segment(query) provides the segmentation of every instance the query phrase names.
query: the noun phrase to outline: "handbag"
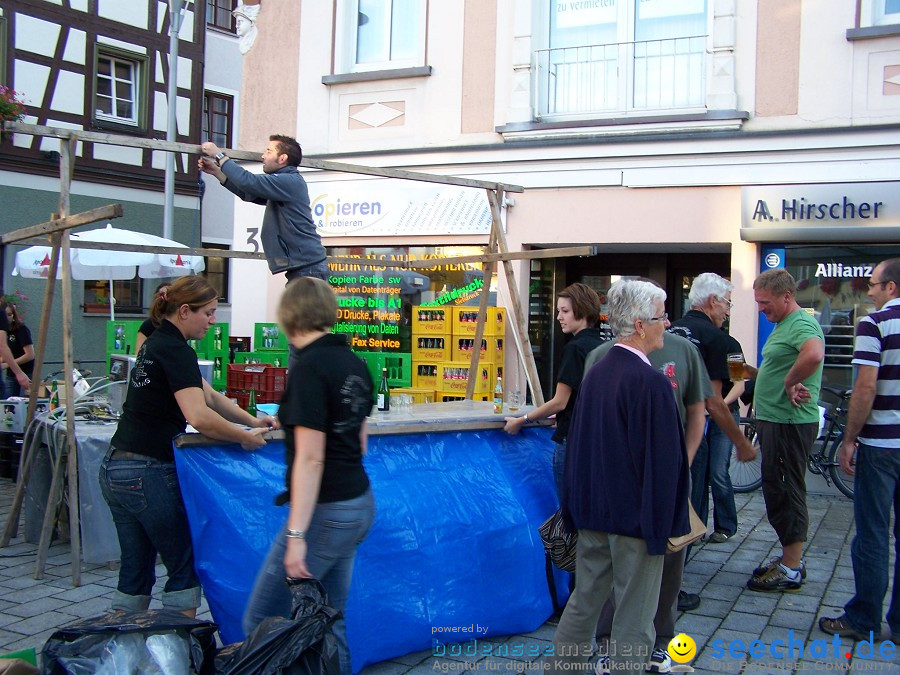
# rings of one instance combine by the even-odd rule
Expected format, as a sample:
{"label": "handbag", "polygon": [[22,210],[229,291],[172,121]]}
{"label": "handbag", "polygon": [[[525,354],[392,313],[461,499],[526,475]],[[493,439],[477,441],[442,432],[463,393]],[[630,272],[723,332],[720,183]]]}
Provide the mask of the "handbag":
{"label": "handbag", "polygon": [[690,529],[688,533],[678,536],[669,537],[667,543],[667,549],[668,553],[676,553],[699,540],[706,534],[707,528],[706,524],[700,519],[690,502],[688,501]]}
{"label": "handbag", "polygon": [[552,514],[543,524],[538,527],[538,531],[546,552],[551,561],[562,571],[575,572],[576,562],[577,531],[569,531],[562,516],[561,509]]}

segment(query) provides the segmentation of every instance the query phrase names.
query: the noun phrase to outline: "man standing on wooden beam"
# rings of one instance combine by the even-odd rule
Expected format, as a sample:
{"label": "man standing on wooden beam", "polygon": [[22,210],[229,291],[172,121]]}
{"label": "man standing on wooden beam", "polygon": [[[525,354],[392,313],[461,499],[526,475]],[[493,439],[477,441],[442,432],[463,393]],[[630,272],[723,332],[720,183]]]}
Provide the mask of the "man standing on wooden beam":
{"label": "man standing on wooden beam", "polygon": [[[281,135],[272,135],[262,156],[263,174],[258,174],[248,171],[233,161],[211,141],[201,144],[202,156],[197,164],[200,170],[216,177],[223,186],[243,200],[266,205],[260,237],[270,270],[273,274],[284,272],[288,282],[299,277],[312,277],[327,281],[329,272],[326,260],[326,253],[311,216],[308,187],[297,169],[303,157],[301,147],[294,138]],[[295,349],[291,346],[290,366],[296,359]]]}

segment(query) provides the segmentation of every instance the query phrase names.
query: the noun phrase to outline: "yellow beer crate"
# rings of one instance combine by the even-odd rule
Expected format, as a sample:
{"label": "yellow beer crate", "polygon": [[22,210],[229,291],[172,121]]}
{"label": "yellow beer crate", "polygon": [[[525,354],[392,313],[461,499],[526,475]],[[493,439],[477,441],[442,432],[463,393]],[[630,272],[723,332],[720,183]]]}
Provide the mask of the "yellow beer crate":
{"label": "yellow beer crate", "polygon": [[[452,308],[453,314],[452,333],[457,336],[475,335],[477,327],[478,306],[457,306]],[[505,332],[505,324],[506,308],[488,307],[485,322],[483,336],[503,336]]]}

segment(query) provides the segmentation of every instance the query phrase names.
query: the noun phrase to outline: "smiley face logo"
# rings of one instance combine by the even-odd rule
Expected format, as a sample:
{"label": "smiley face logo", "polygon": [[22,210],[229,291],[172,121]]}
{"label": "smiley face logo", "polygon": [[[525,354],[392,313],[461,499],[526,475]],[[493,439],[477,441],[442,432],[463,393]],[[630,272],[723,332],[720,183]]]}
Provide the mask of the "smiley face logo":
{"label": "smiley face logo", "polygon": [[688,635],[684,633],[680,633],[671,640],[668,646],[668,652],[672,660],[678,663],[683,664],[688,662],[696,656],[696,645],[694,640]]}

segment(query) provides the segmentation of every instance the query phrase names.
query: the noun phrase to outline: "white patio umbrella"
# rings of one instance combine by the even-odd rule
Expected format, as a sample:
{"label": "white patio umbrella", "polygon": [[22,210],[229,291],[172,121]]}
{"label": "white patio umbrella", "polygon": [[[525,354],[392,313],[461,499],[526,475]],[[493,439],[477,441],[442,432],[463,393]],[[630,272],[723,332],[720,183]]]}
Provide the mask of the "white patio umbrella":
{"label": "white patio umbrella", "polygon": [[[116,228],[107,223],[106,227],[71,234],[71,241],[85,241],[110,244],[110,249],[70,249],[72,277],[77,280],[109,279],[111,299],[114,280],[134,279],[136,273],[142,278],[164,278],[188,275],[203,271],[205,264],[202,256],[164,253],[147,253],[115,250],[114,245],[138,245],[183,248],[187,250],[187,246],[175,241],[153,235]],[[11,274],[28,278],[48,278],[52,247],[42,245],[29,247],[17,253],[15,266]],[[114,300],[110,305],[111,319],[114,319]]]}

